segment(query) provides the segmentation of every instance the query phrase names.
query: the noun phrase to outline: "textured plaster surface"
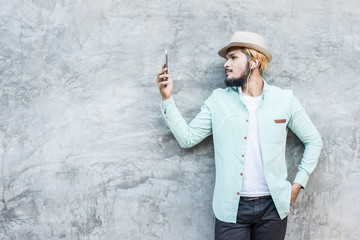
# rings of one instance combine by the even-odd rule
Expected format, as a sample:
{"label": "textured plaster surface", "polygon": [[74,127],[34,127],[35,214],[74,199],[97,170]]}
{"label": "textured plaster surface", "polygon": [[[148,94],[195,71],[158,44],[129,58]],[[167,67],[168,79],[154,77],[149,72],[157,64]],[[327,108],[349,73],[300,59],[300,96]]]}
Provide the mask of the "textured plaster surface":
{"label": "textured plaster surface", "polygon": [[[164,59],[163,52],[167,46],[175,88],[174,98],[180,110],[188,121],[196,115],[205,99],[218,87],[224,87],[223,61],[216,52],[227,43],[235,30],[257,31],[267,39],[273,58],[264,77],[270,84],[292,89],[304,106],[323,138],[324,146],[318,166],[312,175],[306,189],[301,191],[297,203],[291,207],[286,240],[312,239],[333,239],[356,240],[360,238],[359,222],[360,210],[360,89],[358,79],[359,74],[360,32],[359,27],[360,5],[358,1],[317,0],[293,1],[278,0],[272,1],[197,1],[163,0],[141,1],[105,0],[3,0],[0,10],[0,239],[146,239],[204,240],[213,239],[214,218],[211,207],[215,170],[211,137],[192,149],[181,149],[164,123],[159,109],[160,97],[154,81]],[[293,179],[304,147],[293,134],[289,133],[287,151],[289,181]]]}

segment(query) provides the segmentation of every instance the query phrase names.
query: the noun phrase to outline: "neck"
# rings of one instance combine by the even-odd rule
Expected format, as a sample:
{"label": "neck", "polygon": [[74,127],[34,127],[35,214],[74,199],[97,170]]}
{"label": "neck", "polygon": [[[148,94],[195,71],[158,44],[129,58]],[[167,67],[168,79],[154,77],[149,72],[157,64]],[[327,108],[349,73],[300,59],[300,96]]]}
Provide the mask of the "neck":
{"label": "neck", "polygon": [[258,73],[253,72],[250,76],[247,83],[245,81],[245,83],[242,88],[242,92],[247,95],[253,97],[261,96],[263,92],[263,87],[264,85],[263,80],[260,74]]}

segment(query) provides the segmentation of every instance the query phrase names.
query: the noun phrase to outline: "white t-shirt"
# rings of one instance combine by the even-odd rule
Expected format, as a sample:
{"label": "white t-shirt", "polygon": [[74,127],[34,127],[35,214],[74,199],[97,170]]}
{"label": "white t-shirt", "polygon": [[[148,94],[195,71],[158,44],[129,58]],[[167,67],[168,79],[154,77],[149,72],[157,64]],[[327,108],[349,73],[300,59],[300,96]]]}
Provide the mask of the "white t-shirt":
{"label": "white t-shirt", "polygon": [[258,127],[257,117],[256,113],[259,106],[262,100],[262,96],[255,97],[251,97],[245,94],[241,93],[243,97],[244,103],[247,108],[249,113],[248,126],[248,131],[246,147],[245,158],[245,165],[243,175],[243,181],[242,190],[240,195],[249,197],[270,195],[267,183],[265,178],[261,150]]}

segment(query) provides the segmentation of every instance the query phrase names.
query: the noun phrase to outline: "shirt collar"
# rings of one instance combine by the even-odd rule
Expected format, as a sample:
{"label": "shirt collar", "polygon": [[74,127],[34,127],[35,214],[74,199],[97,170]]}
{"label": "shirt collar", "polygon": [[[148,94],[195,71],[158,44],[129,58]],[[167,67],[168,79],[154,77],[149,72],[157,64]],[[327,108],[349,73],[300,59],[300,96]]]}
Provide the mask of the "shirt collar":
{"label": "shirt collar", "polygon": [[[265,78],[262,78],[264,84],[263,89],[262,99],[264,99],[264,95],[265,96],[267,92],[268,86],[267,82],[263,79]],[[241,87],[237,87],[237,89],[236,89],[239,95],[242,91]],[[234,87],[233,90],[235,90]]]}

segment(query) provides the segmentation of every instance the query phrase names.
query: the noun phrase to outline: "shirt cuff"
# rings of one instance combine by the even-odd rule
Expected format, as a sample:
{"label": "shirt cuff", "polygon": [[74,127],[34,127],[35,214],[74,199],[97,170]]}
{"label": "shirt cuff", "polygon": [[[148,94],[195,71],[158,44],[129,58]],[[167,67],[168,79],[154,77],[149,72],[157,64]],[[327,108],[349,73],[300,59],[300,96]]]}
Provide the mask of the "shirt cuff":
{"label": "shirt cuff", "polygon": [[301,185],[303,189],[304,188],[305,188],[309,178],[309,175],[305,172],[301,171],[297,171],[299,172],[297,173],[295,179],[293,183],[297,183]]}
{"label": "shirt cuff", "polygon": [[172,95],[169,99],[161,101],[163,102],[164,109],[165,108],[170,105],[173,104],[174,104],[174,99],[173,101]]}
{"label": "shirt cuff", "polygon": [[165,100],[164,99],[162,103],[163,105],[163,113],[166,115],[171,112],[173,112],[176,107],[175,103],[172,97],[168,98],[170,99]]}

